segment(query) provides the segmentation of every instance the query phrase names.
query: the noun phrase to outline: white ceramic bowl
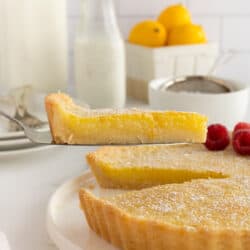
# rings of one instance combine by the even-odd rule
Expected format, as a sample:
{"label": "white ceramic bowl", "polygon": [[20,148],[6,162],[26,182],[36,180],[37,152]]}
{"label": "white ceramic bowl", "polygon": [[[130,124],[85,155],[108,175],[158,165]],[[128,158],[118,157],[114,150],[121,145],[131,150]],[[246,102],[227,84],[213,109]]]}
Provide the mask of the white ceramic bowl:
{"label": "white ceramic bowl", "polygon": [[228,85],[236,90],[231,92],[225,93],[215,94],[188,92],[175,92],[163,90],[159,89],[161,85],[170,79],[162,78],[164,79],[160,79],[152,80],[149,84],[149,99],[150,107],[157,110],[169,110],[184,111],[197,112],[206,115],[209,119],[209,123],[221,123],[226,125],[231,130],[237,122],[246,120],[246,115],[248,110],[249,96],[249,87],[245,84],[239,82],[227,81]]}

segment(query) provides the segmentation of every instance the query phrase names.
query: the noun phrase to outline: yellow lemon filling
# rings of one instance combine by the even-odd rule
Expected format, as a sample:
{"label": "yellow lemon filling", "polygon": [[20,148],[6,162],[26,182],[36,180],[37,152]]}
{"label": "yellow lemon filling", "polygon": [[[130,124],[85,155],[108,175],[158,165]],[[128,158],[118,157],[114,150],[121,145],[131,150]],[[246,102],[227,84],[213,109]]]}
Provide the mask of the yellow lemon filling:
{"label": "yellow lemon filling", "polygon": [[178,145],[132,146],[128,147],[103,147],[98,150],[87,155],[87,161],[101,186],[107,188],[113,188],[136,189],[170,183],[182,183],[193,179],[208,178],[224,178],[241,175],[250,176],[249,157],[243,157],[236,155],[231,147],[224,151],[210,152],[201,144],[180,144]]}
{"label": "yellow lemon filling", "polygon": [[207,117],[196,113],[169,111],[148,111],[136,109],[129,109],[119,110],[111,109],[95,110],[78,107],[71,98],[63,94],[52,94],[46,97],[46,107],[53,139],[56,143],[79,144],[130,144],[153,143],[180,142],[204,142],[206,138],[207,124]]}

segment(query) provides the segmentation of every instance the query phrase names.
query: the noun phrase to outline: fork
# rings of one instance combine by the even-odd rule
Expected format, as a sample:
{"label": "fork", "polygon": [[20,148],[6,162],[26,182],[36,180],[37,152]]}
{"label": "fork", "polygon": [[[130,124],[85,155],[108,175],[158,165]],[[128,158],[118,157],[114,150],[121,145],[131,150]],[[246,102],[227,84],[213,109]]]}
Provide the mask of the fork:
{"label": "fork", "polygon": [[24,133],[28,139],[35,143],[40,144],[53,144],[51,135],[49,130],[47,131],[39,131],[35,129],[31,128],[26,125],[21,121],[17,120],[17,119],[10,116],[4,112],[0,110],[0,116],[2,116],[11,121],[15,123],[20,127],[23,129]]}

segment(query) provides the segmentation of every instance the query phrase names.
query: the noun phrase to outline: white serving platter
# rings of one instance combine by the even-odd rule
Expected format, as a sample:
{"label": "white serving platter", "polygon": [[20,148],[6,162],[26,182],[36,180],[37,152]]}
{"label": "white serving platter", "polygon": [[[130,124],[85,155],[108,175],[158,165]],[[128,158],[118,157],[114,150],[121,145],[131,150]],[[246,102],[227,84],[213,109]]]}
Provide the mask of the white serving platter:
{"label": "white serving platter", "polygon": [[47,228],[50,236],[53,241],[60,250],[82,250],[80,249],[89,250],[115,250],[118,249],[103,240],[90,230],[85,219],[84,215],[79,206],[78,192],[81,187],[91,187],[92,191],[99,195],[106,196],[123,192],[121,190],[101,189],[96,182],[92,174],[88,171],[81,176],[67,182],[58,188],[51,198],[49,202],[47,213]]}

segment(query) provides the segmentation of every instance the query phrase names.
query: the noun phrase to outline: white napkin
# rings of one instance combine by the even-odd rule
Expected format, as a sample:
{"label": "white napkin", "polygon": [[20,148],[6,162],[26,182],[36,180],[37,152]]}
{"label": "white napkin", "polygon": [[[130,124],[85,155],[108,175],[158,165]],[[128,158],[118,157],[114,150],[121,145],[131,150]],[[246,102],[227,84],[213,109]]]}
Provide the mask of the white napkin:
{"label": "white napkin", "polygon": [[10,247],[7,239],[4,233],[0,232],[0,250],[10,250]]}

